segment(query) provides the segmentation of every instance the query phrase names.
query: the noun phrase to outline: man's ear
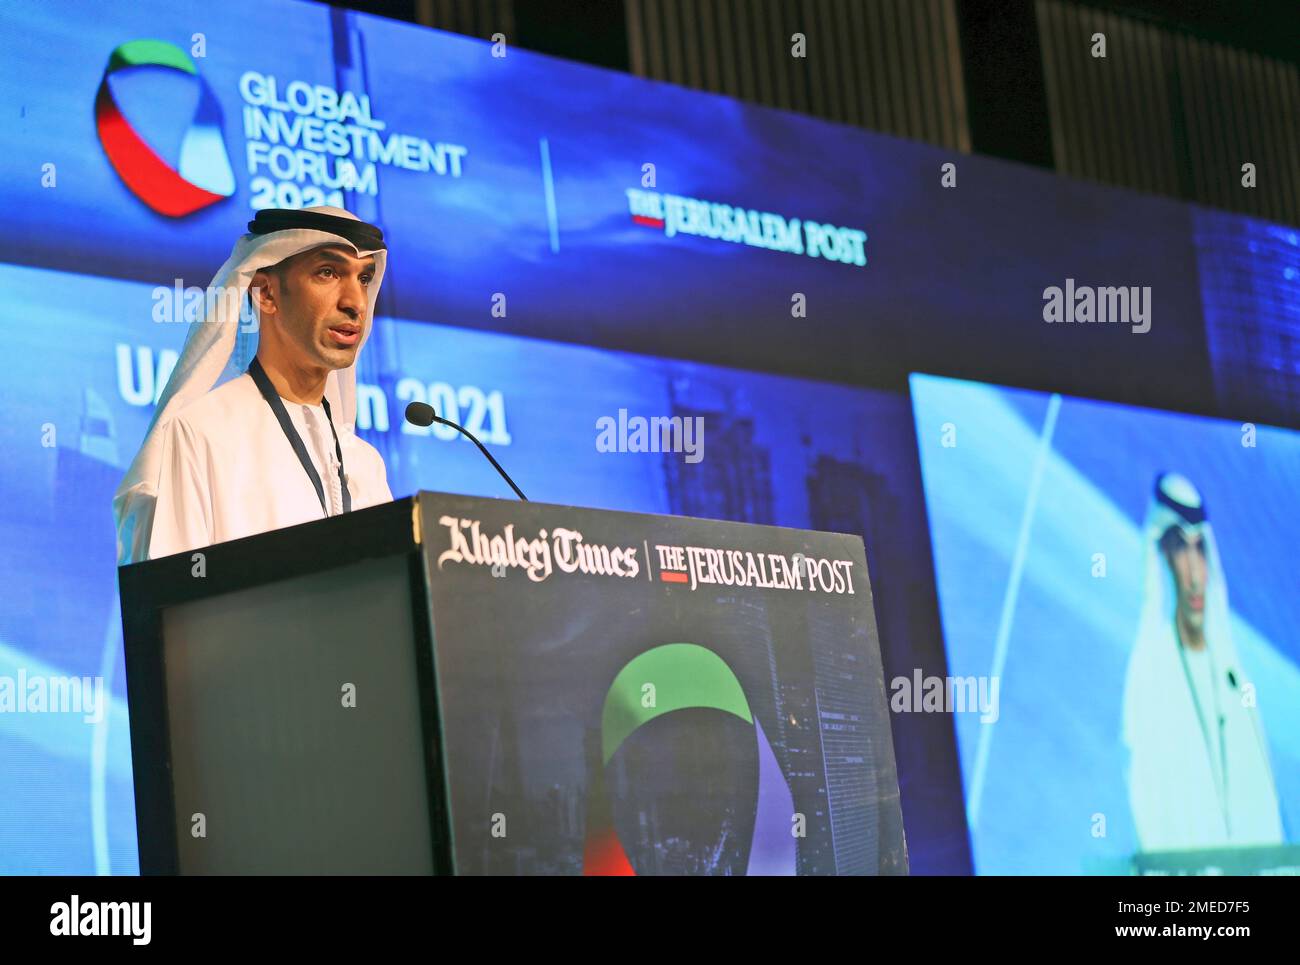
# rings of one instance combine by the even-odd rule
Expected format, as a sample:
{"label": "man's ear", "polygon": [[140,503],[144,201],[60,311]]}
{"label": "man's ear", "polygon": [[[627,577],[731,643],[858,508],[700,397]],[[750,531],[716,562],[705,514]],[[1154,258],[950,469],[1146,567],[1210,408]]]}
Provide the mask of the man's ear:
{"label": "man's ear", "polygon": [[269,273],[263,270],[258,270],[251,280],[248,292],[250,301],[254,308],[262,315],[274,315],[278,309],[278,290],[273,286],[272,277]]}

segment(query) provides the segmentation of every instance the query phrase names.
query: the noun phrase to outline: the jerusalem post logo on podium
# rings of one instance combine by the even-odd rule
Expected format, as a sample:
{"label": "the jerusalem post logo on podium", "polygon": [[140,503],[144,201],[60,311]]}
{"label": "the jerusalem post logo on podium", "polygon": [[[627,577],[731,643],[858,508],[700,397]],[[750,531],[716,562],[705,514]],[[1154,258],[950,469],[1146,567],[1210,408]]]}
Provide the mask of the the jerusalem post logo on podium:
{"label": "the jerusalem post logo on podium", "polygon": [[[222,110],[208,83],[200,76],[192,58],[177,46],[163,41],[143,39],[126,42],[112,51],[95,100],[96,127],[107,158],[128,188],[155,212],[175,218],[186,216],[232,195],[236,184],[221,132]],[[183,139],[177,165],[170,164],[133,128],[116,99],[113,80],[125,70],[173,70],[191,77],[198,86],[198,103]]]}

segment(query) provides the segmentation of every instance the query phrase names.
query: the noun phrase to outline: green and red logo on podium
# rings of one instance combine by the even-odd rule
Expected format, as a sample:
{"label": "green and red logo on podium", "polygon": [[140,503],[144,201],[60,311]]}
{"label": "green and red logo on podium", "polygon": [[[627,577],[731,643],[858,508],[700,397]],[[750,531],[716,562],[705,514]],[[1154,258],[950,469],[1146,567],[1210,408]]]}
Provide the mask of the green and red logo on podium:
{"label": "green and red logo on podium", "polygon": [[[108,159],[127,187],[150,208],[161,214],[177,218],[189,215],[234,194],[234,177],[221,132],[222,116],[219,102],[187,53],[172,43],[143,39],[126,42],[112,51],[96,97],[95,112],[98,134]],[[110,82],[117,72],[140,68],[174,70],[193,78],[200,91],[196,110],[182,141],[177,165],[169,164],[130,124],[117,102]]]}

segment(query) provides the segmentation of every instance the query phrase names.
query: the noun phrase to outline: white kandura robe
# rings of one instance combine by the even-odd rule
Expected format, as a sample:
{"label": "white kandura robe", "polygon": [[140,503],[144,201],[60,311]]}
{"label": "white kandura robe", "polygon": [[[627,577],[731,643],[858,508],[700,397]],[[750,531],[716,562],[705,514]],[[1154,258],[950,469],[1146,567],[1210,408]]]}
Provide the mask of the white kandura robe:
{"label": "white kandura robe", "polygon": [[[1130,662],[1126,688],[1126,734],[1130,750],[1129,797],[1141,852],[1197,850],[1220,847],[1276,845],[1284,842],[1279,803],[1257,708],[1244,702],[1242,691],[1229,686],[1222,656],[1212,677],[1207,652],[1190,654],[1189,668],[1201,712],[1198,718],[1193,696],[1178,657],[1173,630],[1157,646],[1141,648]],[[1234,669],[1240,685],[1245,681],[1238,666]],[[1211,688],[1218,688],[1218,712]],[[1226,764],[1226,776],[1220,773],[1220,760]]]}
{"label": "white kandura robe", "polygon": [[[163,429],[162,467],[149,547],[149,558],[157,558],[326,517],[314,487],[275,416],[250,375],[245,373],[186,405]],[[353,511],[392,500],[383,459],[376,449],[350,431],[335,412],[335,422]],[[308,406],[283,400],[323,483],[330,516],[343,512],[333,437],[322,406]]]}

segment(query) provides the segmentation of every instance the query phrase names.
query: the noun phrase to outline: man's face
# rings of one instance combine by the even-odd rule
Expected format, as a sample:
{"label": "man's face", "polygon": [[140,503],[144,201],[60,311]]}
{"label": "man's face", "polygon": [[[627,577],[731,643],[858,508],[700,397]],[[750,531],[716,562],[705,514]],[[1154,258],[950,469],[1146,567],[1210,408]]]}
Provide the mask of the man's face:
{"label": "man's face", "polygon": [[339,369],[350,366],[355,359],[367,321],[368,300],[367,292],[375,273],[375,257],[359,258],[346,246],[328,245],[288,258],[273,270],[258,273],[253,283],[266,285],[262,306],[263,321],[262,338],[271,337],[277,350],[287,363],[304,370]]}
{"label": "man's face", "polygon": [[1177,593],[1177,611],[1179,619],[1189,627],[1198,630],[1203,628],[1205,616],[1205,593],[1208,571],[1204,537],[1198,533],[1189,538],[1175,528],[1166,537],[1164,541],[1167,559],[1174,577]]}

